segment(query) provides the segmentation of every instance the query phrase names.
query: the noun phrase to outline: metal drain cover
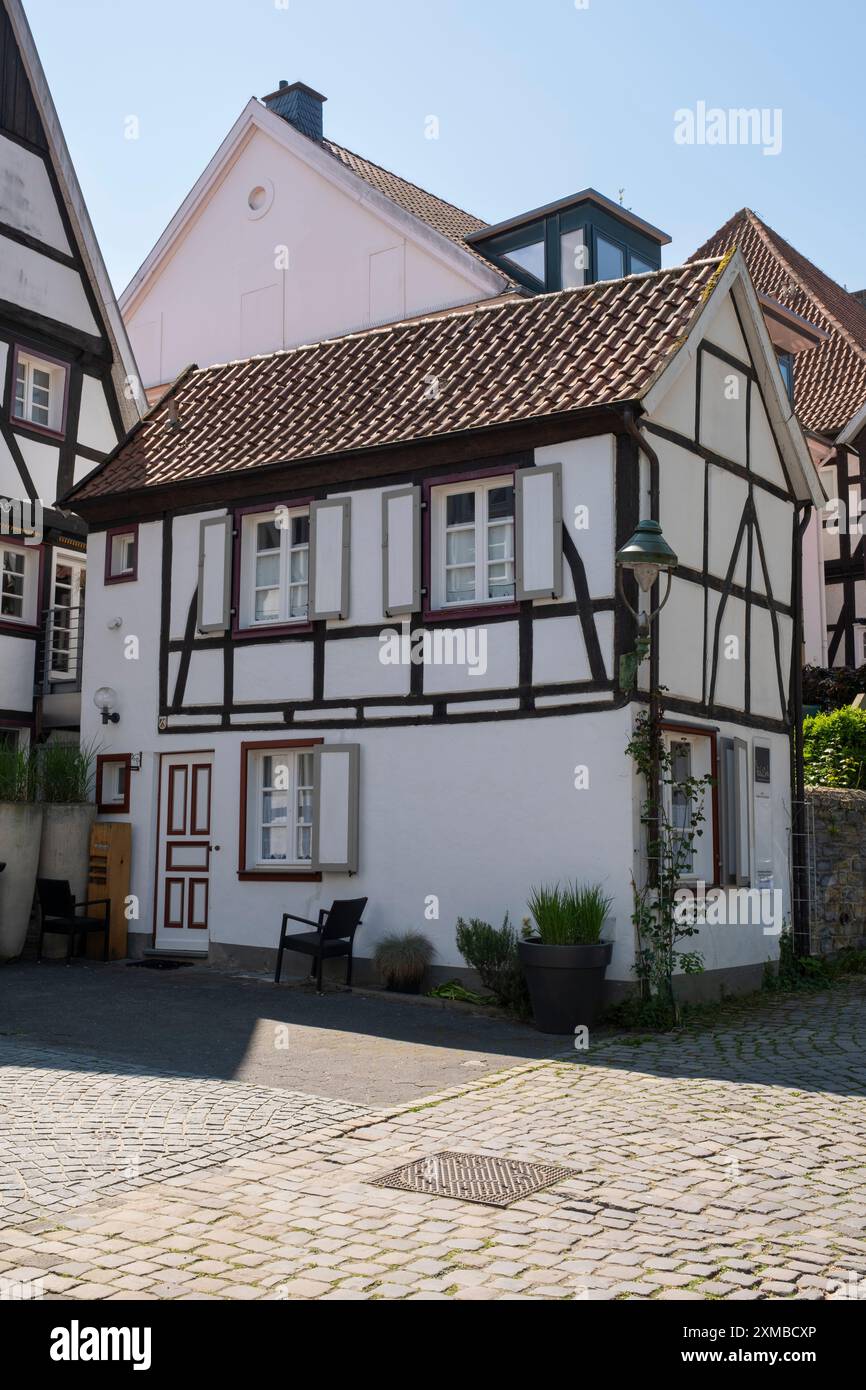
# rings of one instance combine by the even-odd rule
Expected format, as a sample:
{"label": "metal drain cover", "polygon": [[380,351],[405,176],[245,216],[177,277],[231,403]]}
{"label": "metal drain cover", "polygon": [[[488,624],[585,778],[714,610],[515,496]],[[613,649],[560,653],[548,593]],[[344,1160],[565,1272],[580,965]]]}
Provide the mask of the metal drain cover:
{"label": "metal drain cover", "polygon": [[417,1160],[373,1181],[372,1185],[409,1191],[502,1207],[573,1176],[572,1170],[560,1166],[507,1159],[489,1155],[446,1151]]}

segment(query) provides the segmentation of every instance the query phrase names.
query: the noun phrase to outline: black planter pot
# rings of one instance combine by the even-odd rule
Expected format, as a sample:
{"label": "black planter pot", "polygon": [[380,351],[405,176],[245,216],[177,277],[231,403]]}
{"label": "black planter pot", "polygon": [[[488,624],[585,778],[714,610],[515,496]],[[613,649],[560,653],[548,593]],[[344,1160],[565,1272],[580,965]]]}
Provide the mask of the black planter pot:
{"label": "black planter pot", "polygon": [[572,1035],[578,1026],[593,1026],[601,1014],[604,976],[612,955],[612,942],[604,942],[588,945],[547,945],[531,940],[518,942],[519,958],[526,978],[536,1027],[543,1033]]}

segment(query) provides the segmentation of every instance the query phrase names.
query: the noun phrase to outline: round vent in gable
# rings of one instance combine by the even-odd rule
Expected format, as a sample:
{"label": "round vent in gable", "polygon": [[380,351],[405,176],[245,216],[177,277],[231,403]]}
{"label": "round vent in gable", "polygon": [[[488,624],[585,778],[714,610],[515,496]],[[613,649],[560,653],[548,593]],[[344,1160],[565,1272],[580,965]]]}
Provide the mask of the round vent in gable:
{"label": "round vent in gable", "polygon": [[247,203],[250,217],[255,218],[263,216],[269,209],[272,203],[274,194],[274,187],[270,180],[264,180],[263,182],[254,186],[250,191],[247,198]]}

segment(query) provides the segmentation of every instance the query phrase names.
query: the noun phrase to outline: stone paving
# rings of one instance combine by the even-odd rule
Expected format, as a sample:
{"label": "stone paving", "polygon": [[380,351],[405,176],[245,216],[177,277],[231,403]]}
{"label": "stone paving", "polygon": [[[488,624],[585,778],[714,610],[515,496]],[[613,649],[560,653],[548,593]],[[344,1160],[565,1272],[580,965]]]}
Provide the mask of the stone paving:
{"label": "stone paving", "polygon": [[[866,982],[858,981],[827,994],[768,1000],[725,1019],[724,1027],[693,1034],[612,1041],[567,1059],[526,1064],[394,1111],[359,1114],[357,1107],[240,1086],[159,1078],[101,1077],[109,1116],[114,1097],[127,1095],[114,1114],[125,1142],[128,1115],[146,1131],[183,1128],[183,1115],[200,1109],[207,1134],[187,1163],[165,1138],[168,1171],[142,1171],[76,1209],[23,1213],[0,1229],[0,1284],[38,1280],[46,1297],[81,1299],[718,1299],[866,1297]],[[411,1160],[447,1149],[477,1151],[566,1165],[574,1177],[505,1209],[375,1187],[371,1180]],[[92,1082],[65,1059],[41,1083],[62,1114],[64,1093],[73,1111]],[[4,1097],[5,1105],[23,1104],[27,1116],[49,1128],[30,1071]],[[49,1133],[40,1152],[49,1170],[62,1143]],[[44,1057],[31,1062],[41,1076],[53,1067]]]}

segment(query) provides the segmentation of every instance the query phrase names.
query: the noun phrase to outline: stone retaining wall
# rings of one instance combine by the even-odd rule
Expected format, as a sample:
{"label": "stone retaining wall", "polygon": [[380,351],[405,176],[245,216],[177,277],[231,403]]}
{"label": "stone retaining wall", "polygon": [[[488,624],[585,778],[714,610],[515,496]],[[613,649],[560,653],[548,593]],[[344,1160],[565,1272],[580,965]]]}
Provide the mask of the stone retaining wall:
{"label": "stone retaining wall", "polygon": [[812,950],[821,954],[833,953],[846,946],[866,947],[866,791],[817,788],[806,788],[807,801],[814,815],[814,854],[816,906],[811,926]]}

